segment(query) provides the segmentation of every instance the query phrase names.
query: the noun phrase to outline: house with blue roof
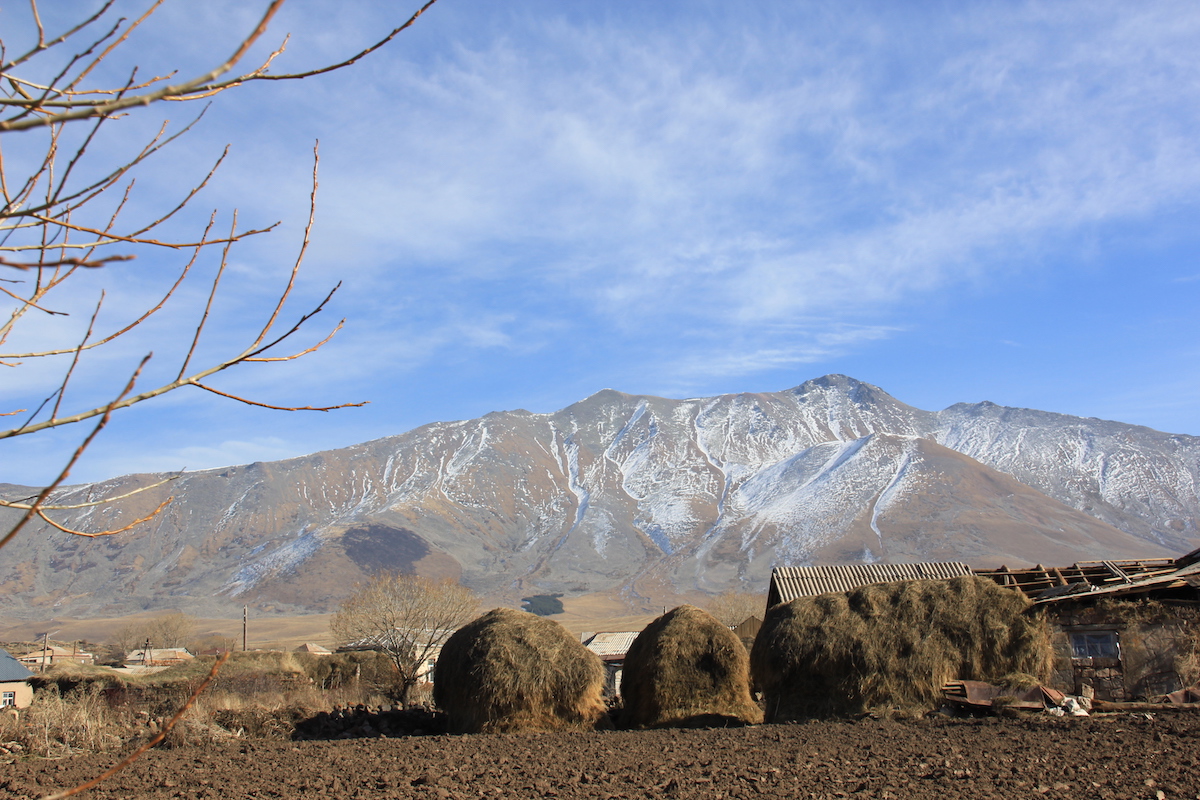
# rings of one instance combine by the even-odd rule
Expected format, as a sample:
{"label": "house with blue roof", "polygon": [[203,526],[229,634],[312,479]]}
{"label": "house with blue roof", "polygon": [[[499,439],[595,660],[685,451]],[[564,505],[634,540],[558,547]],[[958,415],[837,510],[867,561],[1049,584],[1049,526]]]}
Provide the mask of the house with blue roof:
{"label": "house with blue roof", "polygon": [[27,707],[33,701],[33,691],[31,681],[33,674],[23,665],[5,650],[0,649],[0,708],[10,707],[21,708]]}

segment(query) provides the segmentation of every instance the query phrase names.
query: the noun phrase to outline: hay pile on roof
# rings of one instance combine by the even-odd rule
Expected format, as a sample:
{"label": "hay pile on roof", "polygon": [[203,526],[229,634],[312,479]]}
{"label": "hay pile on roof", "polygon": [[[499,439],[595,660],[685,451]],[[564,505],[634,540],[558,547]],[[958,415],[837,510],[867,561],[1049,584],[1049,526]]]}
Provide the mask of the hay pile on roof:
{"label": "hay pile on roof", "polygon": [[1052,662],[1052,651],[1042,616],[1026,613],[1030,604],[1021,594],[984,579],[966,576],[946,581],[916,581],[866,586],[849,592],[802,598],[770,608],[751,652],[751,669],[756,688],[763,693],[767,722],[780,722],[812,717],[860,713],[873,708],[928,709],[939,705],[941,685],[952,679],[989,681],[1011,673],[1027,673],[1046,679]]}
{"label": "hay pile on roof", "polygon": [[643,630],[627,651],[623,669],[621,692],[624,705],[623,724],[627,727],[657,727],[681,725],[758,723],[762,721],[762,711],[752,699],[749,688],[749,658],[744,646],[734,633],[710,614],[694,606],[684,605],[658,618]]}
{"label": "hay pile on roof", "polygon": [[448,714],[448,730],[455,733],[506,732],[531,729],[595,728],[608,722],[602,695],[604,671],[601,661],[555,621],[511,609],[495,609],[467,624],[445,642],[434,671],[434,702]]}

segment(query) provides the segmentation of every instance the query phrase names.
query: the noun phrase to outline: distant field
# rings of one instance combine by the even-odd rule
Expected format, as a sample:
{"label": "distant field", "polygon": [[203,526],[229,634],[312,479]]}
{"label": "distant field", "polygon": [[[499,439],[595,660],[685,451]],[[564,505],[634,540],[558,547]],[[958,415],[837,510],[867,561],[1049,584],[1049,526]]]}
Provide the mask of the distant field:
{"label": "distant field", "polygon": [[[151,619],[167,611],[141,613],[124,617],[87,619],[57,618],[46,620],[0,624],[0,641],[33,641],[40,638],[43,632],[48,632],[51,640],[66,642],[81,640],[103,643],[113,638],[115,633],[124,626],[140,619]],[[291,649],[305,642],[313,642],[329,646],[332,642],[328,628],[329,614],[294,617],[269,617],[255,618],[252,614],[247,627],[247,644],[250,649]],[[233,619],[218,619],[198,617],[195,639],[203,639],[218,636],[235,640],[240,643],[242,639],[242,621],[240,617]]]}
{"label": "distant field", "polygon": [[[103,643],[111,639],[120,628],[139,619],[147,619],[167,613],[166,609],[159,612],[145,612],[124,617],[87,619],[55,618],[44,620],[0,623],[0,641],[35,641],[48,632],[51,639],[59,642],[84,641]],[[639,630],[655,618],[656,614],[634,614],[619,600],[606,595],[597,594],[563,599],[564,612],[550,617],[574,633],[605,631]],[[328,628],[331,613],[290,617],[272,616],[257,617],[251,612],[247,634],[247,644],[250,649],[292,649],[308,641],[330,647],[334,644]],[[242,619],[238,617],[231,619],[197,618],[196,639],[219,637],[242,641]],[[481,607],[481,613],[492,606],[485,602]]]}

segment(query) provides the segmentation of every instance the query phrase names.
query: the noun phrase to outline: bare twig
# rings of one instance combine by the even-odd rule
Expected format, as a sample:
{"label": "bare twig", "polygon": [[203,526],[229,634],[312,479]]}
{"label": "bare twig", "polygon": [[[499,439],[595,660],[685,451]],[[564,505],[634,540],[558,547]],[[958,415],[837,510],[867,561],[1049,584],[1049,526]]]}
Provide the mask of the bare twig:
{"label": "bare twig", "polygon": [[88,268],[99,268],[111,263],[133,260],[136,256],[130,255],[114,255],[96,259],[64,257],[53,261],[42,261],[37,263],[23,262],[16,262],[0,257],[0,266],[24,270],[36,269],[40,270],[57,268],[65,266],[72,266]]}
{"label": "bare twig", "polygon": [[117,406],[121,399],[133,389],[142,370],[153,354],[148,354],[141,361],[121,393],[103,410],[101,418],[97,424],[75,451],[55,480],[41,491],[22,517],[0,541],[0,548],[6,546],[19,531],[37,514],[38,510],[54,490],[68,478],[71,470],[85,451],[108,423],[112,412]]}
{"label": "bare twig", "polygon": [[41,508],[36,509],[36,513],[42,520],[60,531],[77,536],[92,538],[108,536],[122,533],[154,518],[169,504],[174,500],[172,495],[165,500],[152,512],[144,517],[135,520],[122,528],[97,532],[86,532],[72,529],[55,522],[45,514],[45,509]]}
{"label": "bare twig", "polygon": [[[273,0],[256,29],[242,41],[235,53],[220,66],[206,74],[180,84],[173,84],[145,93],[136,92],[116,100],[87,102],[76,99],[68,101],[52,101],[48,97],[38,102],[38,107],[45,109],[60,107],[68,109],[57,113],[46,113],[38,117],[30,117],[23,113],[15,119],[0,121],[0,131],[19,130],[100,116],[108,116],[117,111],[163,100],[189,101],[209,97],[226,89],[254,81],[300,80],[345,68],[383,47],[416,22],[437,0],[429,0],[409,18],[378,41],[342,61],[306,71],[273,75],[266,71],[272,60],[283,50],[283,45],[276,49],[259,68],[215,83],[217,78],[228,73],[263,34],[284,0]],[[100,61],[128,35],[128,31],[95,60]],[[79,77],[91,71],[91,65]],[[78,78],[67,87],[77,84]]]}
{"label": "bare twig", "polygon": [[[226,238],[211,238],[214,215],[198,241],[163,234],[165,224],[207,187],[229,148],[174,206],[152,219],[118,225],[136,182],[124,179],[136,167],[190,130],[204,112],[170,135],[167,122],[135,154],[113,169],[87,170],[98,178],[82,178],[84,160],[94,157],[100,132],[131,111],[163,100],[194,101],[254,80],[298,80],[348,67],[386,44],[409,27],[437,1],[429,0],[387,36],[341,61],[301,72],[270,74],[269,69],[288,44],[287,37],[254,67],[238,66],[264,35],[285,0],[269,0],[257,26],[238,41],[229,57],[200,75],[180,81],[175,71],[139,77],[139,68],[132,66],[115,85],[90,87],[99,70],[161,6],[164,0],[152,0],[143,14],[128,24],[123,18],[103,27],[96,25],[111,9],[114,0],[108,0],[93,14],[57,36],[47,37],[37,0],[29,0],[36,45],[12,59],[0,39],[0,134],[43,128],[46,134],[45,154],[14,182],[0,149],[0,267],[29,275],[28,281],[1,280],[0,293],[17,302],[0,326],[0,343],[7,342],[16,324],[39,312],[57,317],[65,314],[47,296],[82,270],[101,268],[134,258],[132,253],[110,254],[98,249],[116,244],[193,250],[190,259],[158,302],[105,336],[95,336],[99,307],[93,312],[85,334],[76,346],[0,355],[0,366],[13,368],[26,359],[70,356],[62,381],[22,425],[0,433],[0,440],[98,417],[96,423],[53,482],[27,503],[0,501],[0,505],[24,512],[20,520],[0,541],[1,548],[32,519],[39,517],[55,528],[77,535],[109,535],[116,531],[88,534],[47,518],[46,512],[105,504],[128,496],[109,497],[82,505],[54,506],[49,499],[116,411],[189,385],[242,403],[270,409],[325,411],[364,404],[287,406],[267,403],[212,388],[204,380],[241,363],[296,360],[321,348],[343,327],[344,319],[320,340],[281,356],[271,354],[326,307],[337,287],[287,329],[279,322],[296,287],[299,271],[308,249],[315,216],[319,151],[314,147],[313,184],[302,242],[282,291],[252,341],[240,351],[201,368],[192,367],[235,242],[277,227],[239,229],[236,213]],[[123,336],[165,307],[195,266],[200,253],[210,246],[222,246],[222,258],[204,311],[175,380],[134,395],[135,386],[149,357],[143,359],[122,391],[104,405],[65,414],[66,391],[84,354]],[[14,72],[32,59],[73,39],[83,42],[74,52],[60,50],[62,58],[35,81]],[[77,139],[63,135],[72,122],[91,120],[92,124]],[[105,197],[114,200],[105,211],[97,208]],[[26,414],[7,410],[1,416]]]}
{"label": "bare twig", "polygon": [[105,295],[103,290],[93,313],[82,341],[76,349],[70,365],[57,392],[57,398],[50,415],[51,420],[56,419],[68,385],[84,348],[94,329],[96,319],[102,307]]}
{"label": "bare twig", "polygon": [[192,381],[192,385],[210,392],[248,405],[281,411],[318,411],[325,412],[343,408],[356,407],[362,407],[370,402],[364,401],[353,403],[346,403],[325,407],[303,406],[279,406],[255,401],[242,397],[217,390],[209,386]]}
{"label": "bare twig", "polygon": [[[120,495],[111,496],[100,500],[83,503],[63,505],[59,504],[50,505],[46,503],[40,506],[41,510],[69,510],[101,506],[145,492],[177,480],[180,476],[178,473],[167,478]],[[29,504],[0,500],[0,506],[18,509],[28,509],[33,507]]]}
{"label": "bare twig", "polygon": [[[225,62],[201,76],[181,84],[169,85],[147,93],[133,94],[109,101],[59,113],[30,117],[23,114],[14,119],[0,121],[0,132],[22,130],[42,126],[109,115],[124,109],[147,105],[168,97],[183,97],[197,91],[210,93],[215,86],[205,86],[212,81],[230,71],[263,34],[284,0],[274,0],[253,32],[243,40],[233,54]],[[230,86],[240,83],[242,79],[226,82]]]}
{"label": "bare twig", "polygon": [[41,800],[64,800],[94,787],[131,764],[147,751],[161,742],[192,706],[200,695],[216,677],[219,671],[233,652],[227,650],[215,662],[208,675],[194,691],[179,711],[165,724],[159,734],[142,745],[104,773],[91,780],[67,790],[51,795],[44,796]]}

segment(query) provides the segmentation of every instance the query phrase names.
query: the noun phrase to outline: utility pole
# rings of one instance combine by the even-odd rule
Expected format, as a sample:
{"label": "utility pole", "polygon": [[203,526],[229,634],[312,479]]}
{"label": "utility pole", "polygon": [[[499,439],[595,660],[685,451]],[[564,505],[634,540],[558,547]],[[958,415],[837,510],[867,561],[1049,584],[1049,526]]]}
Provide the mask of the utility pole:
{"label": "utility pole", "polygon": [[62,629],[58,629],[52,632],[47,631],[43,633],[43,647],[41,659],[41,666],[40,671],[45,672],[47,668],[47,659],[49,658],[51,664],[53,660],[49,652],[48,637],[50,635],[56,634]]}
{"label": "utility pole", "polygon": [[247,637],[248,615],[248,606],[244,605],[243,610],[243,652],[247,651]]}

